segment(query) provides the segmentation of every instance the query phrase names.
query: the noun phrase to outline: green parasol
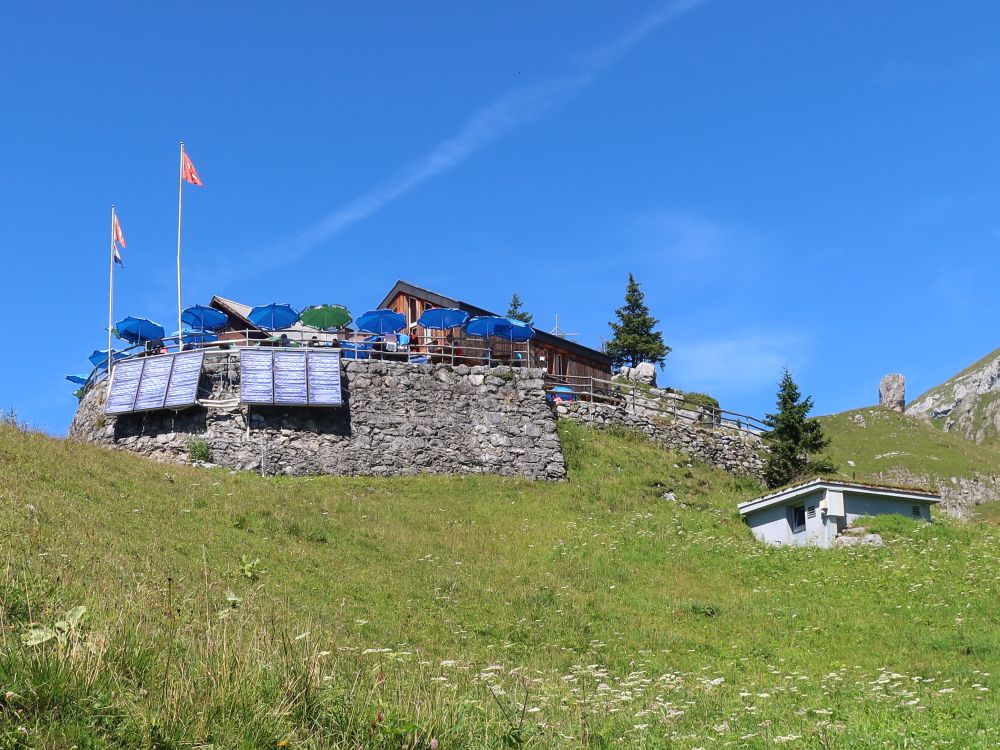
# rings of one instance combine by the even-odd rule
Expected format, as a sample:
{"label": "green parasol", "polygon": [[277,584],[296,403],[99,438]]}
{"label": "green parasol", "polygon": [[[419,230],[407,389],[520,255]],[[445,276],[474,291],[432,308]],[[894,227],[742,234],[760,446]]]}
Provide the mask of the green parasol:
{"label": "green parasol", "polygon": [[339,329],[348,324],[352,321],[352,316],[345,306],[333,304],[309,306],[301,312],[300,321],[305,325],[322,330]]}

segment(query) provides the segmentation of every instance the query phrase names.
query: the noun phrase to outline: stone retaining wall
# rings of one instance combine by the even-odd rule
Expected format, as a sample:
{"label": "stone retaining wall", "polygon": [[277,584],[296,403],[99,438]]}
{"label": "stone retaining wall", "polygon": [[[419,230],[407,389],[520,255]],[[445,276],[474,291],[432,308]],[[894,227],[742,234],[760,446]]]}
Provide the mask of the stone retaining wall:
{"label": "stone retaining wall", "polygon": [[669,449],[678,451],[732,474],[762,479],[764,463],[764,449],[759,437],[747,432],[721,427],[702,427],[680,420],[651,415],[642,411],[635,413],[628,404],[613,405],[594,402],[575,401],[558,403],[555,410],[558,416],[599,428],[622,427],[641,431],[654,441]]}
{"label": "stone retaining wall", "polygon": [[[106,395],[105,383],[96,384],[84,397],[69,430],[69,437],[130,451],[168,462],[189,462],[191,441],[205,441],[210,451],[210,462],[235,469],[261,471],[267,474],[405,475],[418,474],[494,474],[553,480],[565,479],[566,472],[554,415],[545,400],[542,370],[527,368],[449,366],[351,360],[342,364],[344,406],[331,408],[299,407],[196,406],[178,412],[160,411],[110,417],[103,414]],[[234,357],[220,362],[205,361],[199,396],[219,400],[238,398],[239,370]]]}

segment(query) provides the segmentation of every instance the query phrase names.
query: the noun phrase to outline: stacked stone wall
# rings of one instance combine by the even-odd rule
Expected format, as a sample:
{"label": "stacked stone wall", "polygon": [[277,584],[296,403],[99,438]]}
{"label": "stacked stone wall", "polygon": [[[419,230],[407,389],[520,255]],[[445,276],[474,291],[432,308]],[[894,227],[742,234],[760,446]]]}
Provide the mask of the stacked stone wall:
{"label": "stacked stone wall", "polygon": [[69,437],[121,449],[169,462],[189,462],[192,443],[205,442],[212,463],[236,469],[259,471],[266,474],[406,475],[419,474],[493,474],[551,480],[565,479],[565,467],[553,412],[546,403],[542,371],[534,368],[479,367],[364,361],[344,362],[342,372],[344,405],[337,407],[249,407],[238,404],[239,370],[234,357],[220,362],[206,362],[200,385],[200,396],[215,403],[177,411],[156,411],[111,417],[103,414],[106,397],[105,383],[98,383],[84,396],[69,431]]}
{"label": "stacked stone wall", "polygon": [[558,402],[555,408],[557,415],[586,425],[604,429],[614,427],[636,430],[645,434],[653,441],[669,449],[681,452],[703,462],[736,475],[762,479],[764,463],[764,448],[759,436],[749,432],[721,426],[701,426],[682,419],[665,416],[655,416],[647,409],[634,409],[627,403],[613,405],[596,402]]}

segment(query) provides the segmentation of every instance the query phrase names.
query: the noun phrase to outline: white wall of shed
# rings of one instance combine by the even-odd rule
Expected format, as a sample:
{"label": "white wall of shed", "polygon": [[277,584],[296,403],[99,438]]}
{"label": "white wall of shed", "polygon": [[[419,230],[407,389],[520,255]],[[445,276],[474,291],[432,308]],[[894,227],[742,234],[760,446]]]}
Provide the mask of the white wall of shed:
{"label": "white wall of shed", "polygon": [[848,526],[852,525],[860,516],[875,516],[889,514],[897,514],[912,518],[912,508],[917,505],[920,509],[920,518],[926,521],[930,521],[930,503],[923,500],[895,498],[873,495],[869,495],[859,491],[844,491],[845,516]]}

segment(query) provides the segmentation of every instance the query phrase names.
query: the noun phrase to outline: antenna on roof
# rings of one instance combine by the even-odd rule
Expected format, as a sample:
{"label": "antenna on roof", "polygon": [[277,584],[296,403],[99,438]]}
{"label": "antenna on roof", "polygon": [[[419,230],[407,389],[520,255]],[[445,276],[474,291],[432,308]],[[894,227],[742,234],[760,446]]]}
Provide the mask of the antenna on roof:
{"label": "antenna on roof", "polygon": [[550,331],[550,333],[559,337],[566,339],[570,337],[574,337],[580,335],[577,333],[569,333],[562,330],[559,326],[559,314],[557,313],[555,317],[555,325]]}

